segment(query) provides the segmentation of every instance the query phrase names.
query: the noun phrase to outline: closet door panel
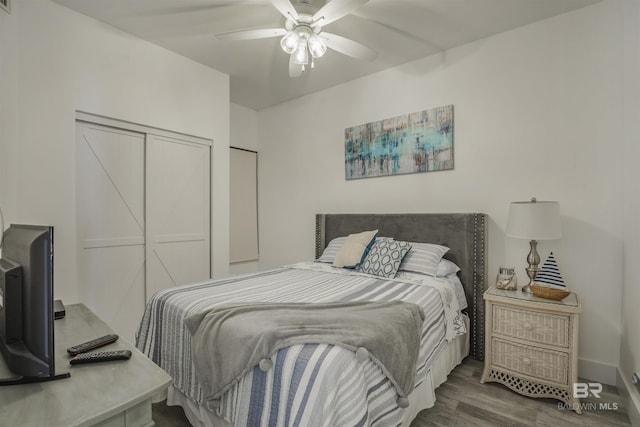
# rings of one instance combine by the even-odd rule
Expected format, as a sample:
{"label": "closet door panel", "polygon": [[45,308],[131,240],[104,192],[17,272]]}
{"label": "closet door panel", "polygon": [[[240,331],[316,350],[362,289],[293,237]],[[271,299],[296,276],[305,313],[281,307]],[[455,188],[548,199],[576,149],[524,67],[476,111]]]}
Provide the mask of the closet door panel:
{"label": "closet door panel", "polygon": [[144,288],[145,276],[144,159],[145,135],[113,128],[78,122],[76,128],[76,178],[78,250],[78,284],[80,300],[106,322],[120,335],[133,343],[135,329],[142,316],[145,301]]}
{"label": "closet door panel", "polygon": [[147,301],[157,290],[204,280],[210,277],[210,146],[202,145],[148,134],[146,157],[146,209],[147,213],[146,250],[146,291]]}

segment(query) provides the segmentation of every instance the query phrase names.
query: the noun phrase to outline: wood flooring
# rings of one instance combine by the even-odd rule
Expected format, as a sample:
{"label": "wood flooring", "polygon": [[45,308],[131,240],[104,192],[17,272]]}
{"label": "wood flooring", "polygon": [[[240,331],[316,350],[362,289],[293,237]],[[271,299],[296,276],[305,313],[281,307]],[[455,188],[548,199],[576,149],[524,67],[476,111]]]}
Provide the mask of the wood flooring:
{"label": "wood flooring", "polygon": [[[522,396],[497,383],[480,384],[479,380],[482,372],[483,364],[468,358],[451,373],[447,381],[436,390],[436,403],[434,407],[422,411],[410,427],[461,426],[485,427],[508,426],[570,427],[575,426],[599,427],[606,426],[631,426],[628,417],[615,387],[605,386],[599,399],[591,398],[582,400],[583,414],[578,416],[574,411],[563,409],[559,401],[548,399],[535,399]],[[180,407],[168,407],[162,402],[153,405],[153,417],[157,427],[191,427]]]}

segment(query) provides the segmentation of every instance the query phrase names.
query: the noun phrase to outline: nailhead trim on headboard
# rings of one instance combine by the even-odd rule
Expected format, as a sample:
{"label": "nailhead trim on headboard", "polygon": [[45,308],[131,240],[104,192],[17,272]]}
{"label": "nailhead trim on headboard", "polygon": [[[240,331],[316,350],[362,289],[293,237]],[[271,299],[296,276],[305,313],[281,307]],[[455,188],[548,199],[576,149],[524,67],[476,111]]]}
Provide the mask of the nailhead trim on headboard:
{"label": "nailhead trim on headboard", "polygon": [[473,294],[474,298],[473,305],[475,307],[474,316],[473,329],[471,339],[472,343],[471,348],[471,354],[473,358],[480,361],[484,360],[484,351],[485,305],[483,299],[483,294],[486,288],[486,261],[485,257],[487,241],[486,236],[486,223],[484,214],[476,214],[474,218],[474,273]]}
{"label": "nailhead trim on headboard", "polygon": [[329,242],[325,242],[324,227],[325,214],[316,214],[315,237],[315,257],[316,259],[320,257],[322,252],[328,243]]}

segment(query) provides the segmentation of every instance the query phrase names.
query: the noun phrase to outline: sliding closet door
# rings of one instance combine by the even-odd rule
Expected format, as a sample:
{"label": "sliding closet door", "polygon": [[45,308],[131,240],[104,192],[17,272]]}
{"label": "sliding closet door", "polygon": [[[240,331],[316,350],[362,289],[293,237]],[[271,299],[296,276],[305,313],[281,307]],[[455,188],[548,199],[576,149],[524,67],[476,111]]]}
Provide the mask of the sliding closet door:
{"label": "sliding closet door", "polygon": [[142,317],[145,301],[145,245],[144,180],[144,157],[145,135],[81,122],[76,123],[76,176],[78,255],[78,284],[80,300],[113,328],[121,336],[133,343],[135,329]]}
{"label": "sliding closet door", "polygon": [[200,281],[210,277],[210,179],[210,146],[152,135],[148,135],[146,158],[146,206],[147,210],[146,249],[146,298],[150,298],[154,292],[174,286]]}

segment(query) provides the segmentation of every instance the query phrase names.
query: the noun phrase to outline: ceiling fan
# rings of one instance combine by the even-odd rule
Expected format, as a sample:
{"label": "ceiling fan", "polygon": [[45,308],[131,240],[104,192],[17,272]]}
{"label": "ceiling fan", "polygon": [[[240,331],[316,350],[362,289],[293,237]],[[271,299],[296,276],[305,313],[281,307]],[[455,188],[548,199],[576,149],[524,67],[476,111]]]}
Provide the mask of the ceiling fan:
{"label": "ceiling fan", "polygon": [[322,27],[327,25],[343,17],[369,1],[370,0],[330,0],[319,9],[311,4],[311,0],[299,0],[295,5],[289,0],[269,0],[273,5],[286,19],[284,28],[256,29],[234,31],[217,34],[217,39],[225,41],[246,40],[276,37],[282,37],[280,44],[284,52],[290,55],[289,66],[289,77],[299,77],[310,63],[311,68],[315,67],[314,60],[323,56],[328,48],[349,56],[370,61],[374,60],[377,56],[377,52],[359,43],[339,35],[322,31]]}

